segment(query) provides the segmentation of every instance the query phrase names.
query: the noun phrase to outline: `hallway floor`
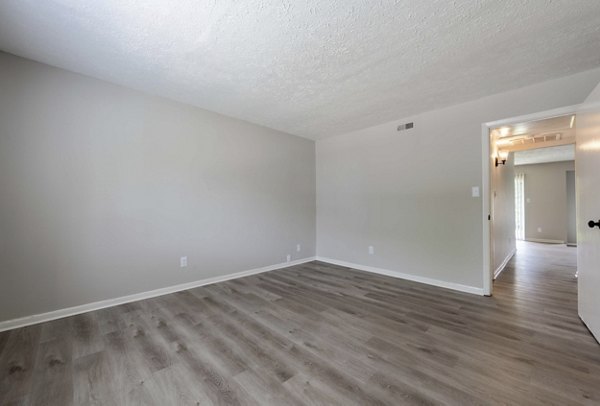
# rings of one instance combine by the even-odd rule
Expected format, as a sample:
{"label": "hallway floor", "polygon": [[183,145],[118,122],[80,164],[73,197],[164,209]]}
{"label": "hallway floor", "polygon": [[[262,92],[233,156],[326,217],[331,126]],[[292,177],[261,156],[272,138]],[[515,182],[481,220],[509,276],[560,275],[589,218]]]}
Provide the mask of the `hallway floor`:
{"label": "hallway floor", "polygon": [[502,312],[507,312],[513,320],[509,323],[531,331],[523,340],[525,345],[532,345],[530,356],[540,351],[539,356],[531,358],[529,362],[535,367],[528,379],[532,386],[544,386],[573,402],[586,400],[591,404],[600,404],[600,347],[578,317],[577,308],[577,248],[563,245],[518,241],[516,254],[496,280],[493,287],[493,298]]}

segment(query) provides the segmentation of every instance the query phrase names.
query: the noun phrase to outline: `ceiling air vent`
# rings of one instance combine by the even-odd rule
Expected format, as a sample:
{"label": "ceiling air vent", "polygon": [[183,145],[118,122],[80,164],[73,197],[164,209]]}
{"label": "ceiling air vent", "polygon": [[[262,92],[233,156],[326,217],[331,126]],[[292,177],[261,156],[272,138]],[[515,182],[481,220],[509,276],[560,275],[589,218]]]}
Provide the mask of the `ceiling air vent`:
{"label": "ceiling air vent", "polygon": [[414,127],[414,123],[413,122],[409,122],[409,123],[402,124],[397,127],[397,131],[402,131],[406,130],[411,129]]}

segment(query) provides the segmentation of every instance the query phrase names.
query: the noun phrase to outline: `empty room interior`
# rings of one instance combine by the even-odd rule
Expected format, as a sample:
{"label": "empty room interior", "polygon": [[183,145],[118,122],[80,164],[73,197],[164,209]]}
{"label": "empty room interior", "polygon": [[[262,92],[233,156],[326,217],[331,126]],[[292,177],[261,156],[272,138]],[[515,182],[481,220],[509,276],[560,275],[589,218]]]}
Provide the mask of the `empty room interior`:
{"label": "empty room interior", "polygon": [[593,0],[513,1],[290,1],[0,0],[0,405],[600,405],[600,2]]}

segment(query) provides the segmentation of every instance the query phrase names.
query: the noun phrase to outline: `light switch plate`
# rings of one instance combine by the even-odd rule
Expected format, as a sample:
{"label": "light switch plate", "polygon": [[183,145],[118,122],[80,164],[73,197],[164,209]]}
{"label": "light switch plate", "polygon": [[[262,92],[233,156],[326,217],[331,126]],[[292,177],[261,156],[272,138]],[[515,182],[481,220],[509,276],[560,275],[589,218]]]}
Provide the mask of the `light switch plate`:
{"label": "light switch plate", "polygon": [[472,189],[472,197],[480,197],[480,191],[478,186],[473,186]]}

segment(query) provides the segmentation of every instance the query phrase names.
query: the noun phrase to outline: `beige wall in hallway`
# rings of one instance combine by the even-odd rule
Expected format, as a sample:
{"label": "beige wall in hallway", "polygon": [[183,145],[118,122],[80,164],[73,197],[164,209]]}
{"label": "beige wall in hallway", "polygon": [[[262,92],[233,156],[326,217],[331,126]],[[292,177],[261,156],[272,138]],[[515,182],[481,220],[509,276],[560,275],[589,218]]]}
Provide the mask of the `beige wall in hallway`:
{"label": "beige wall in hallway", "polygon": [[[287,253],[294,259],[315,256],[315,142],[5,54],[0,55],[0,321],[285,262]],[[188,255],[189,267],[179,268],[179,257]],[[296,244],[301,244],[301,252],[296,252]]]}
{"label": "beige wall in hallway", "polygon": [[567,171],[572,171],[576,168],[574,161],[558,162],[515,166],[515,172],[525,174],[525,240],[550,240],[566,242],[568,233],[568,216]]}
{"label": "beige wall in hallway", "polygon": [[491,179],[492,177],[491,190],[492,219],[491,228],[492,236],[491,241],[492,247],[493,271],[497,272],[506,259],[514,253],[516,249],[515,216],[514,157],[512,153],[508,155],[505,165],[501,165],[491,168]]}

